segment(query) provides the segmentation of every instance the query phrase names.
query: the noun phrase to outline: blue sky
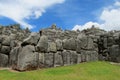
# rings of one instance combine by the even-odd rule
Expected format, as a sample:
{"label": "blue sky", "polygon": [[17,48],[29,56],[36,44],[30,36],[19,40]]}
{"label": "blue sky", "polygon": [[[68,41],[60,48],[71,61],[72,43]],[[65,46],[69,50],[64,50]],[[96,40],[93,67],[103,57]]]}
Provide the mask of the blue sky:
{"label": "blue sky", "polygon": [[[117,21],[120,22],[120,19],[117,20],[113,20],[113,24],[109,24],[112,23],[109,21],[109,17],[111,17],[110,19],[113,19],[114,16],[117,15],[119,16],[118,18],[120,18],[120,17],[120,13],[117,12],[120,12],[120,1],[118,0],[54,0],[48,1],[42,0],[19,0],[13,3],[9,2],[12,0],[5,0],[7,1],[1,0],[0,1],[0,6],[7,7],[5,8],[0,8],[0,11],[2,11],[0,14],[0,24],[5,25],[17,23],[19,23],[23,26],[21,27],[25,27],[29,26],[30,27],[32,31],[39,31],[39,29],[45,28],[50,26],[54,23],[58,25],[57,26],[65,30],[65,29],[72,30],[88,28],[93,24],[107,30],[108,29],[119,29],[120,25],[119,22],[117,25]],[[30,5],[24,5],[23,9],[22,6],[23,2],[28,4]],[[21,3],[19,4],[14,6],[10,6],[17,3]],[[109,25],[109,26],[113,28],[106,27],[105,29],[104,27]],[[114,10],[116,10],[116,14],[115,13]],[[35,4],[34,1],[36,1],[36,3]],[[39,4],[37,4],[37,3],[41,3]],[[3,3],[4,5],[4,6],[2,5]],[[45,5],[41,5],[42,4],[44,4]],[[39,6],[35,6],[37,5]],[[16,8],[14,7],[16,6]],[[25,10],[24,8],[25,6]],[[32,3],[29,3],[30,2]],[[7,8],[8,7],[10,8]],[[32,7],[34,8],[31,8]],[[21,10],[22,9],[24,10]],[[10,12],[7,12],[8,11]],[[18,14],[20,15],[17,15]],[[24,16],[21,16],[22,15]],[[118,27],[115,27],[116,26]]]}

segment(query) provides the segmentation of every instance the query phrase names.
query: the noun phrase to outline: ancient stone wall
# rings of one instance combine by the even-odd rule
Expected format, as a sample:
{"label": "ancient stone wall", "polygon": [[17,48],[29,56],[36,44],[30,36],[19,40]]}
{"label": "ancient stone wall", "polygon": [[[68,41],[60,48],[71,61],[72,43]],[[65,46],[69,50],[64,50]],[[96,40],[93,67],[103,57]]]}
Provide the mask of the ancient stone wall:
{"label": "ancient stone wall", "polygon": [[10,67],[13,69],[21,71],[32,70],[39,68],[53,67],[70,65],[74,64],[78,64],[78,63],[91,61],[104,60],[111,61],[120,62],[120,53],[119,44],[120,46],[119,40],[120,40],[119,36],[120,32],[119,31],[115,31],[107,32],[103,30],[96,28],[87,29],[82,31],[72,31],[66,30],[64,31],[56,27],[56,25],[53,25],[49,28],[43,29],[38,32],[30,32],[28,29],[22,30],[19,25],[12,25],[10,26],[6,26],[8,27],[2,26],[0,28],[0,67]]}

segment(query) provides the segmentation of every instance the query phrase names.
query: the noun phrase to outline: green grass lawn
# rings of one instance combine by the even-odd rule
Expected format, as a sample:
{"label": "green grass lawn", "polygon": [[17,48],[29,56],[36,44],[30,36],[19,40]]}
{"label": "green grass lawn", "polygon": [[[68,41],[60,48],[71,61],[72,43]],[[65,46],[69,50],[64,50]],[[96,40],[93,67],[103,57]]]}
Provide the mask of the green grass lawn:
{"label": "green grass lawn", "polygon": [[52,68],[39,70],[26,72],[11,72],[7,70],[1,70],[0,73],[0,80],[120,80],[120,66],[116,65],[113,65],[108,62],[101,62],[97,61],[99,62],[88,62],[75,65],[62,67]]}

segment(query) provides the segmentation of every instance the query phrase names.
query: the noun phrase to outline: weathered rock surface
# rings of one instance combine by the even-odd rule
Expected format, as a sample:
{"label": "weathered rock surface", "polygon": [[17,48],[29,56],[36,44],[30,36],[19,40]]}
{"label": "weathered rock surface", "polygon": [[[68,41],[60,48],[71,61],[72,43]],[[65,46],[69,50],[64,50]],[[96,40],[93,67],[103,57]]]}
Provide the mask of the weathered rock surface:
{"label": "weathered rock surface", "polygon": [[8,56],[4,54],[0,53],[0,67],[7,67],[8,65]]}
{"label": "weathered rock surface", "polygon": [[38,42],[40,38],[40,35],[37,33],[31,33],[30,36],[23,41],[22,45],[37,45]]}
{"label": "weathered rock surface", "polygon": [[48,37],[46,36],[41,36],[39,41],[36,47],[36,50],[39,52],[47,52],[48,46]]}
{"label": "weathered rock surface", "polygon": [[35,47],[30,45],[26,45],[28,46],[23,47],[19,53],[18,54],[18,59],[17,66],[17,70],[24,71],[26,70],[30,70],[37,69],[38,65],[38,56],[37,58],[38,54],[39,53],[35,52]]}
{"label": "weathered rock surface", "polygon": [[76,51],[76,46],[77,48],[76,43],[76,39],[72,38],[68,39],[64,39],[63,42],[63,48],[67,50],[72,50]]}
{"label": "weathered rock surface", "polygon": [[54,67],[61,66],[63,66],[63,62],[62,53],[60,52],[58,52],[54,54]]}
{"label": "weathered rock surface", "polygon": [[119,45],[112,45],[114,46],[110,47],[109,52],[110,50],[110,55],[111,61],[115,61],[120,62],[120,49]]}
{"label": "weathered rock surface", "polygon": [[45,58],[44,61],[45,59],[44,63],[45,67],[53,67],[54,65],[54,53],[45,53],[44,58]]}
{"label": "weathered rock surface", "polygon": [[56,41],[56,45],[57,51],[62,51],[63,49],[63,45],[62,40],[58,39]]}
{"label": "weathered rock surface", "polygon": [[11,69],[16,69],[17,67],[18,58],[18,54],[19,54],[22,48],[20,47],[14,47],[16,48],[12,49],[10,53],[9,66],[13,68]]}
{"label": "weathered rock surface", "polygon": [[48,52],[53,52],[53,53],[57,52],[56,43],[54,42],[48,42]]}
{"label": "weathered rock surface", "polygon": [[8,46],[2,46],[1,51],[0,52],[4,54],[7,54],[7,56],[10,52],[10,47]]}

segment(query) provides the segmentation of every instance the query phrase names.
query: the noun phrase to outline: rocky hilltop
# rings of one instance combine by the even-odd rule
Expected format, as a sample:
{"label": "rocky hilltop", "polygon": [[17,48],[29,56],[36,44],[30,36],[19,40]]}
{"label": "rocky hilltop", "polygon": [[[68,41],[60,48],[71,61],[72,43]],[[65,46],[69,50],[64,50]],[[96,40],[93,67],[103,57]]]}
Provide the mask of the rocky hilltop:
{"label": "rocky hilltop", "polygon": [[21,71],[32,70],[40,68],[55,67],[59,66],[63,66],[81,63],[82,62],[94,61],[99,60],[104,60],[109,61],[120,62],[120,31],[111,31],[107,32],[107,31],[96,28],[93,25],[92,28],[81,31],[78,30],[76,31],[62,30],[55,25],[53,25],[49,28],[43,29],[38,32],[30,32],[30,30],[28,29],[21,29],[19,24],[15,24],[15,25],[4,26],[0,26],[0,67],[9,67],[16,70]]}

